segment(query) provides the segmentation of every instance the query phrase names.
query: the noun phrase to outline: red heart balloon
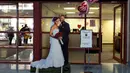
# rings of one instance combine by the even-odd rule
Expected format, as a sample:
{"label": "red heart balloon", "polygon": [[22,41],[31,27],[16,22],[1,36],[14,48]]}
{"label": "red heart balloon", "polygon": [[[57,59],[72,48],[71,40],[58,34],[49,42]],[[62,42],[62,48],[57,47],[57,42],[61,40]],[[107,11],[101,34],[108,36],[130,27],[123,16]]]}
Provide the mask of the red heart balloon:
{"label": "red heart balloon", "polygon": [[81,25],[79,24],[76,26],[79,28],[81,28]]}

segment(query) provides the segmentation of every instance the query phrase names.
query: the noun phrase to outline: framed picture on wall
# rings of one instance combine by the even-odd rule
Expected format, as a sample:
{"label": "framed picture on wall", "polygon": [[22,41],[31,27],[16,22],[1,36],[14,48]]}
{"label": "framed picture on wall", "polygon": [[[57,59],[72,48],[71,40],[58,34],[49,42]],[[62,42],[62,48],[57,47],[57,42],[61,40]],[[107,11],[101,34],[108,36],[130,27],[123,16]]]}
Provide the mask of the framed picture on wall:
{"label": "framed picture on wall", "polygon": [[95,20],[90,20],[90,27],[95,27]]}

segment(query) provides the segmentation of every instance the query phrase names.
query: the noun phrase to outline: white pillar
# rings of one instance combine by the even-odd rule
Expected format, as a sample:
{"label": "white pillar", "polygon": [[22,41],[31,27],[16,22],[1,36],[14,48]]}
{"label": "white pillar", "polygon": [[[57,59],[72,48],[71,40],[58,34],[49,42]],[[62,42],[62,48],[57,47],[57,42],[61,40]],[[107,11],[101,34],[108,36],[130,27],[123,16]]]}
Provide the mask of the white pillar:
{"label": "white pillar", "polygon": [[127,14],[128,12],[127,23],[128,21],[127,26],[127,61],[130,66],[130,19],[129,21],[130,17],[130,12],[129,14],[130,10],[130,0],[128,0],[128,4],[127,2],[128,6],[127,5],[128,9],[127,7],[128,11]]}

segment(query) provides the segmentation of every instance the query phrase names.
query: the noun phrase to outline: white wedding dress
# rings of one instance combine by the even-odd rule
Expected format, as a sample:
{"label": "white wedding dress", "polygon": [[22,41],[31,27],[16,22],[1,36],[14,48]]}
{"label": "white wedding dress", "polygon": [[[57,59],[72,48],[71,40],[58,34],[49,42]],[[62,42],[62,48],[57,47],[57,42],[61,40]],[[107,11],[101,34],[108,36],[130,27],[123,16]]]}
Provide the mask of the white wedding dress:
{"label": "white wedding dress", "polygon": [[[58,40],[59,39],[57,39],[50,37],[50,50],[47,58],[46,59],[42,59],[38,61],[32,62],[31,65],[33,67],[41,69],[43,68],[56,67],[62,67],[64,64],[64,59],[62,51],[61,46]],[[54,29],[53,32],[53,36],[60,31],[58,30],[60,29]]]}

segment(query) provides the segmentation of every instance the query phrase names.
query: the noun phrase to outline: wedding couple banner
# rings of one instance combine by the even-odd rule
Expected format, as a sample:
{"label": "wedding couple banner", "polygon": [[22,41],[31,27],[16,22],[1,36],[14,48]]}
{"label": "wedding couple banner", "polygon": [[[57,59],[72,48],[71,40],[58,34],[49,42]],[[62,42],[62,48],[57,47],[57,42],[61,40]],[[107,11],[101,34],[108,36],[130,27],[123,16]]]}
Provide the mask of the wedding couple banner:
{"label": "wedding couple banner", "polygon": [[92,48],[92,30],[81,30],[80,36],[81,40],[80,43],[81,41],[80,46],[82,48]]}

